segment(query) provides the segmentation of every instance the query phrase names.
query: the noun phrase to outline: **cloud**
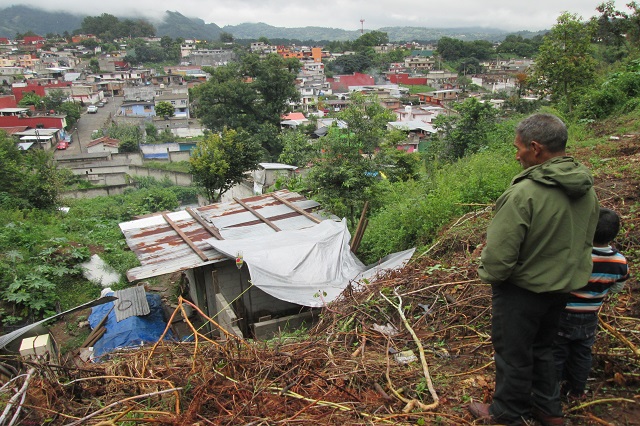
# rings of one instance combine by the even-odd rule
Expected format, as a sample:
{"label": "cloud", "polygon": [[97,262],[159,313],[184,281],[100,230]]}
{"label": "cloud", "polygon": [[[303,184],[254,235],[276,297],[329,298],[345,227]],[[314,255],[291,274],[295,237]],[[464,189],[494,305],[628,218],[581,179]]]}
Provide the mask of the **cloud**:
{"label": "cloud", "polygon": [[[320,2],[293,2],[286,0],[185,0],[178,2],[171,0],[113,0],[106,2],[88,2],[84,0],[30,0],[29,6],[46,9],[96,16],[102,13],[108,13],[121,17],[143,16],[153,19],[160,19],[166,10],[175,11],[189,17],[196,17],[221,26],[261,22],[278,27],[299,27],[314,26],[357,30],[361,28],[360,19],[364,19],[364,28],[370,30],[394,26],[411,26],[436,28],[453,27],[488,27],[512,31],[549,29],[555,24],[558,16],[565,11],[582,16],[585,20],[597,14],[596,10],[599,0],[590,4],[584,0],[540,0],[533,2],[519,2],[511,0],[455,0],[451,1],[403,0],[386,1],[378,0],[360,0],[350,1],[328,0]],[[625,1],[616,0],[615,4],[618,9],[626,11]],[[0,7],[8,7],[16,1],[0,0]]]}

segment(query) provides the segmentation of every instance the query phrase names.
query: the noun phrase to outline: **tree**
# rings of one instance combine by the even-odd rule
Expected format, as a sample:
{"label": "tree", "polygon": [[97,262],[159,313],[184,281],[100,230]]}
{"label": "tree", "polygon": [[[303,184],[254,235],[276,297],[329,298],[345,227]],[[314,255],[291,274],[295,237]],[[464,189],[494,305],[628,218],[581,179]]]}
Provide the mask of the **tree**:
{"label": "tree", "polygon": [[454,104],[453,109],[457,111],[458,115],[440,115],[434,121],[434,127],[439,131],[438,140],[434,145],[432,153],[435,157],[448,161],[454,161],[466,155],[477,152],[488,145],[490,132],[496,127],[496,110],[488,103],[482,103],[475,98],[470,98],[461,103]]}
{"label": "tree", "polygon": [[57,113],[65,114],[67,123],[67,129],[73,128],[76,122],[80,119],[81,115],[81,109],[80,105],[74,102],[65,101],[56,108]]}
{"label": "tree", "polygon": [[348,131],[332,127],[327,134],[318,141],[321,154],[313,160],[313,167],[309,170],[308,181],[308,187],[313,189],[314,198],[326,208],[336,215],[347,218],[350,226],[354,227],[365,202],[371,199],[374,186],[377,180],[378,168],[372,157],[362,155],[357,144],[351,143]]}
{"label": "tree", "polygon": [[542,42],[542,36],[536,36],[530,39],[526,39],[519,35],[512,34],[505,37],[505,40],[496,48],[496,52],[504,54],[513,55],[520,57],[532,57],[537,53],[538,49]]}
{"label": "tree", "polygon": [[557,19],[557,23],[545,37],[536,59],[533,76],[536,83],[541,91],[549,91],[554,101],[565,101],[569,112],[573,111],[574,93],[578,88],[588,86],[594,80],[596,61],[591,55],[591,40],[593,32],[593,23],[584,24],[578,16],[574,14],[564,13]]}
{"label": "tree", "polygon": [[54,110],[58,109],[63,102],[67,101],[68,95],[60,89],[51,90],[48,95],[41,99],[44,101],[44,107],[48,110]]}
{"label": "tree", "polygon": [[353,46],[356,51],[361,51],[371,47],[383,45],[389,43],[388,33],[384,32],[376,31],[372,31],[361,35],[360,37],[353,42]]}
{"label": "tree", "polygon": [[465,56],[467,56],[465,49],[464,42],[460,40],[447,37],[443,37],[438,41],[437,48],[437,53],[441,56],[443,60],[448,61],[456,60]]}
{"label": "tree", "polygon": [[351,96],[351,102],[348,107],[341,112],[339,116],[342,120],[346,122],[349,130],[348,135],[349,143],[358,148],[361,153],[371,157],[377,148],[381,146],[389,135],[387,128],[387,123],[397,120],[395,114],[382,106],[376,96],[366,96],[356,93]]}
{"label": "tree", "polygon": [[172,117],[175,115],[175,109],[173,105],[169,102],[165,101],[161,101],[156,104],[155,108],[156,116],[163,117],[167,118]]}
{"label": "tree", "polygon": [[203,140],[198,142],[189,160],[191,172],[197,184],[203,188],[209,201],[214,202],[219,200],[221,196],[235,185],[241,182],[245,172],[256,169],[259,159],[260,147],[256,145],[246,133],[224,128],[220,134],[207,132]]}
{"label": "tree", "polygon": [[211,75],[209,80],[193,89],[191,98],[195,99],[197,115],[204,126],[213,131],[220,131],[224,126],[232,129],[251,128],[256,121],[257,113],[255,109],[258,103],[259,95],[250,85],[243,80],[239,63],[231,63],[230,64],[212,69],[206,69]]}
{"label": "tree", "polygon": [[43,102],[44,102],[43,98],[38,95],[34,92],[27,92],[23,94],[23,98],[18,102],[18,106],[24,107],[27,106],[33,106],[37,109],[41,109],[43,106]]}
{"label": "tree", "polygon": [[148,143],[152,143],[157,141],[158,137],[158,130],[155,126],[154,124],[149,122],[145,124],[145,128],[146,142]]}
{"label": "tree", "polygon": [[232,63],[221,67],[205,69],[212,75],[209,80],[191,91],[191,97],[196,105],[196,114],[204,125],[212,131],[220,131],[224,128],[247,131],[265,142],[262,146],[273,158],[277,158],[281,149],[272,136],[277,136],[282,115],[290,110],[290,104],[299,99],[299,94],[295,86],[297,71],[300,65],[298,59],[284,59],[278,55],[272,54],[262,60],[256,55],[245,55],[239,63]]}
{"label": "tree", "polygon": [[232,43],[234,40],[234,36],[230,33],[223,31],[222,31],[219,36],[219,40],[224,43]]}
{"label": "tree", "polygon": [[137,125],[129,124],[112,124],[107,131],[107,135],[111,138],[120,140],[120,144],[119,151],[124,152],[139,152],[139,144],[142,143],[142,134],[141,130]]}
{"label": "tree", "polygon": [[99,38],[105,40],[113,40],[117,38],[148,37],[155,35],[155,28],[149,22],[140,19],[136,20],[126,19],[121,21],[113,15],[103,13],[102,15],[93,17],[89,16],[85,17],[81,25],[80,32],[86,34],[94,34]]}
{"label": "tree", "polygon": [[471,74],[477,74],[482,72],[482,67],[479,60],[474,57],[468,57],[462,59],[459,63],[457,70],[459,75],[465,76]]}
{"label": "tree", "polygon": [[373,63],[372,58],[368,55],[362,52],[352,55],[343,55],[339,57],[334,61],[332,61],[329,65],[332,71],[341,74],[350,74],[358,72],[363,73],[371,67]]}
{"label": "tree", "polygon": [[89,68],[93,74],[98,73],[100,72],[100,65],[98,59],[94,58],[91,58],[89,62]]}
{"label": "tree", "polygon": [[310,141],[306,134],[298,130],[288,130],[283,132],[280,136],[283,145],[283,149],[278,159],[279,162],[300,167],[307,167],[310,162],[318,155],[318,150],[314,143]]}
{"label": "tree", "polygon": [[7,137],[5,132],[0,132],[0,162],[2,166],[0,170],[0,195],[4,194],[12,200],[11,205],[26,208],[49,209],[57,207],[60,184],[60,174],[57,168],[51,152],[38,149],[29,150],[25,153],[19,151],[15,143],[11,138]]}
{"label": "tree", "polygon": [[348,127],[340,130],[337,126],[331,127],[327,135],[317,141],[319,154],[314,160],[308,179],[309,185],[318,201],[335,214],[347,218],[351,226],[355,226],[356,221],[366,201],[372,198],[373,189],[380,176],[381,165],[374,153],[380,147],[394,145],[388,142],[390,135],[386,128],[388,122],[396,120],[394,114],[380,105],[375,96],[369,98],[355,93],[350,106],[338,114],[338,118],[346,122]]}

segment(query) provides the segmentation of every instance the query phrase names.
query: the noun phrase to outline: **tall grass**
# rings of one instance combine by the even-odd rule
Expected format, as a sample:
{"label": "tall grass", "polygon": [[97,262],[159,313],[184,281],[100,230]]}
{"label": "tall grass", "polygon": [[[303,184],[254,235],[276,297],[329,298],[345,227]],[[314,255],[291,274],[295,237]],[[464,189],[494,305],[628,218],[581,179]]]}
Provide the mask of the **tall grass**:
{"label": "tall grass", "polygon": [[521,170],[513,155],[505,150],[487,150],[438,169],[434,174],[419,181],[381,184],[379,204],[383,206],[370,217],[368,227],[360,247],[360,255],[365,262],[372,262],[390,253],[406,249],[413,246],[423,246],[432,241],[442,226],[467,212],[492,204],[509,184],[514,175]]}

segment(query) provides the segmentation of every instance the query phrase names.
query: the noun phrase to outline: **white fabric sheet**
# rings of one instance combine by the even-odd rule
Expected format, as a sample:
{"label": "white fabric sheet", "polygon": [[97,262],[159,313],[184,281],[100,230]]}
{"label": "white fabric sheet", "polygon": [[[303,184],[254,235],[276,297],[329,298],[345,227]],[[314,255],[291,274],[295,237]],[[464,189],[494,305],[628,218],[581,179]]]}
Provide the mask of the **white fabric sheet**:
{"label": "white fabric sheet", "polygon": [[344,218],[342,222],[326,220],[312,227],[299,230],[278,232],[253,238],[233,240],[223,240],[211,239],[207,240],[215,249],[231,258],[235,258],[240,252],[248,267],[252,283],[267,293],[279,299],[305,306],[320,307],[337,298],[350,282],[358,283],[362,279],[370,280],[380,272],[401,267],[412,257],[415,248],[388,256],[380,262],[370,267],[364,266],[349,249],[350,236]]}

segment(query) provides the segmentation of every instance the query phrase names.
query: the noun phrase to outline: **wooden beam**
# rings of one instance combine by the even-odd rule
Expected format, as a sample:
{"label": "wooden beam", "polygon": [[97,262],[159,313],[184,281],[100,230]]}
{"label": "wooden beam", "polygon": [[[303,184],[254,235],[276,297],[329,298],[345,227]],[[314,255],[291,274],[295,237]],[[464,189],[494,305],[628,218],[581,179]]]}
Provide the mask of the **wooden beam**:
{"label": "wooden beam", "polygon": [[165,220],[178,234],[190,247],[203,261],[209,260],[205,253],[196,246],[193,242],[177,225],[174,221],[169,218],[167,214],[161,214]]}
{"label": "wooden beam", "polygon": [[200,216],[198,212],[191,208],[186,208],[186,211],[204,228],[209,232],[209,234],[213,236],[219,240],[224,240],[219,231],[216,227],[208,223]]}
{"label": "wooden beam", "polygon": [[249,211],[255,216],[268,225],[277,232],[281,231],[282,230],[265,217],[263,216],[254,209],[239,199],[235,197],[232,199]]}
{"label": "wooden beam", "polygon": [[322,220],[317,218],[306,211],[296,206],[292,203],[285,199],[273,193],[269,194],[275,199],[280,202],[302,215],[315,222],[315,223],[319,223],[323,221]]}

